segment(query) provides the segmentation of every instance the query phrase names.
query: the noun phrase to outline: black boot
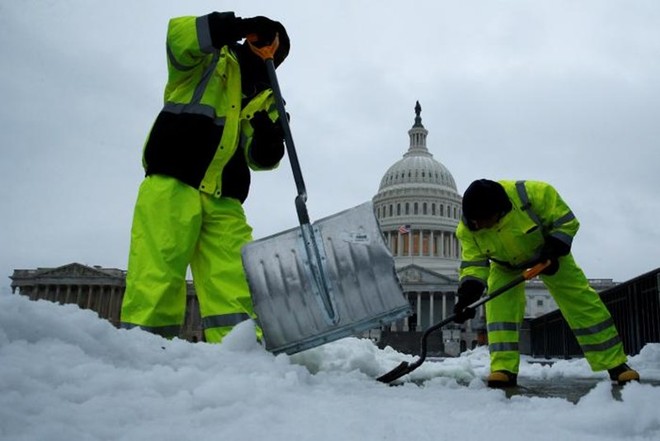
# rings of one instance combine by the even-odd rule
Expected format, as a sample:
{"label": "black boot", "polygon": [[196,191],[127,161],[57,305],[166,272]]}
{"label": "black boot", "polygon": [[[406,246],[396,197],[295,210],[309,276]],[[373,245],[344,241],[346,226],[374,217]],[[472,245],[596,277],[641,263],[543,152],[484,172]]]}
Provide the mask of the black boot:
{"label": "black boot", "polygon": [[631,368],[625,363],[624,363],[616,367],[608,370],[609,375],[612,382],[621,385],[625,384],[632,381],[639,381],[640,379],[639,373]]}

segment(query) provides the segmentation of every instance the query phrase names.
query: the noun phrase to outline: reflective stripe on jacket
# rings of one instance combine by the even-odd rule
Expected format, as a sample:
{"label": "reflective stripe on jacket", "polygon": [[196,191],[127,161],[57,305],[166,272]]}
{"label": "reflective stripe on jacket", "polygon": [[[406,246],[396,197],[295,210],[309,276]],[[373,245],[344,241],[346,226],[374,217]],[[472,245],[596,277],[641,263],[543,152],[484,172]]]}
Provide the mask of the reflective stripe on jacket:
{"label": "reflective stripe on jacket", "polygon": [[539,258],[539,252],[545,241],[545,237],[552,236],[570,245],[579,227],[579,223],[568,206],[554,188],[547,183],[536,181],[498,181],[504,188],[512,204],[512,209],[491,228],[471,231],[463,221],[459,222],[456,235],[460,241],[462,250],[462,260],[460,270],[460,280],[477,279],[486,285],[492,262],[511,269],[522,270]]}

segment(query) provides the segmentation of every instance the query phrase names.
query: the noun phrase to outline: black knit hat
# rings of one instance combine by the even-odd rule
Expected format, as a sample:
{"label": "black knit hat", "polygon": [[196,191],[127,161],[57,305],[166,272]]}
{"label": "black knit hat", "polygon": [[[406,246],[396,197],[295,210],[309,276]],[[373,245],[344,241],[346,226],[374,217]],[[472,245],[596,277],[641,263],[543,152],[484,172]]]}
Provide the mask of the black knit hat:
{"label": "black knit hat", "polygon": [[477,221],[487,219],[493,215],[505,213],[511,210],[512,205],[502,185],[494,181],[486,179],[480,179],[471,183],[464,193],[462,203],[463,216],[469,221]]}

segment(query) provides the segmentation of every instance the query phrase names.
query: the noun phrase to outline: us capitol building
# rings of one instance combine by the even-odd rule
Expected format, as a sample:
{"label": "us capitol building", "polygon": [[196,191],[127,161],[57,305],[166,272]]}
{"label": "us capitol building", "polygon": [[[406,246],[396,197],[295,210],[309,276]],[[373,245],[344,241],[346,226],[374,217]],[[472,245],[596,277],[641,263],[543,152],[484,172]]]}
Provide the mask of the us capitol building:
{"label": "us capitol building", "polygon": [[[458,270],[460,263],[460,247],[455,233],[461,214],[461,199],[454,178],[448,169],[434,158],[427,148],[428,131],[422,123],[420,103],[416,102],[414,124],[408,132],[410,144],[402,159],[393,164],[384,174],[377,193],[373,198],[374,208],[383,233],[395,259],[395,266],[406,295],[415,313],[401,322],[383,330],[379,338],[396,346],[409,346],[419,340],[419,333],[452,313],[458,281]],[[451,325],[444,328],[443,342],[433,342],[434,347],[460,344],[460,328]],[[476,334],[468,327],[463,339],[463,347],[476,345]],[[472,320],[477,324],[480,320]]]}
{"label": "us capitol building", "polygon": [[[393,164],[384,174],[377,193],[373,198],[374,209],[384,237],[394,256],[396,270],[406,297],[412,306],[413,315],[366,334],[382,347],[389,345],[402,352],[417,353],[421,336],[424,330],[452,314],[456,296],[461,251],[455,233],[461,214],[461,200],[456,183],[450,171],[433,157],[427,146],[428,131],[422,123],[421,106],[416,102],[414,124],[408,132],[410,143],[402,158]],[[118,327],[121,302],[125,288],[125,270],[71,263],[54,268],[16,269],[11,277],[12,292],[27,296],[33,300],[43,299],[61,303],[73,303],[84,309],[92,310]],[[486,343],[483,307],[477,317],[460,326],[452,324],[431,335],[428,341],[431,355],[456,355],[467,348]],[[527,282],[527,298],[526,317],[535,317],[557,309],[556,305],[539,280]],[[192,341],[203,339],[199,309],[193,285],[189,282],[188,287],[186,319],[180,337]],[[597,292],[615,285],[611,279],[589,280]]]}

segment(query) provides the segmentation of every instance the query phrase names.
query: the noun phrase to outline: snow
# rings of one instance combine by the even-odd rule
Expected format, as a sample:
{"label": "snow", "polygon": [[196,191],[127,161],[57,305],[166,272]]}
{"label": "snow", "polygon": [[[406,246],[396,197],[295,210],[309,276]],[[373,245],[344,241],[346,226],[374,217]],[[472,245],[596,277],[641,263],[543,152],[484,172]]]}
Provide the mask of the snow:
{"label": "snow", "polygon": [[[592,373],[583,360],[559,360],[549,367],[523,359],[520,377],[558,381],[564,378],[590,378],[602,381],[576,403],[560,398],[517,396],[507,398],[503,391],[485,388],[482,379],[488,371],[488,351],[482,347],[447,360],[425,362],[400,386],[392,387],[373,380],[403,361],[417,358],[388,349],[381,350],[367,339],[347,338],[293,356],[269,354],[254,338],[254,324],[249,320],[237,326],[221,345],[193,344],[180,340],[166,340],[139,330],[119,330],[90,311],[43,301],[34,302],[18,295],[0,295],[0,439],[13,441],[168,440],[298,440],[331,441],[484,439],[489,441],[546,440],[660,440],[660,387],[645,383],[629,384],[622,389],[620,399],[614,397],[605,373]],[[629,360],[645,379],[660,380],[660,344],[648,344],[640,354]]]}

